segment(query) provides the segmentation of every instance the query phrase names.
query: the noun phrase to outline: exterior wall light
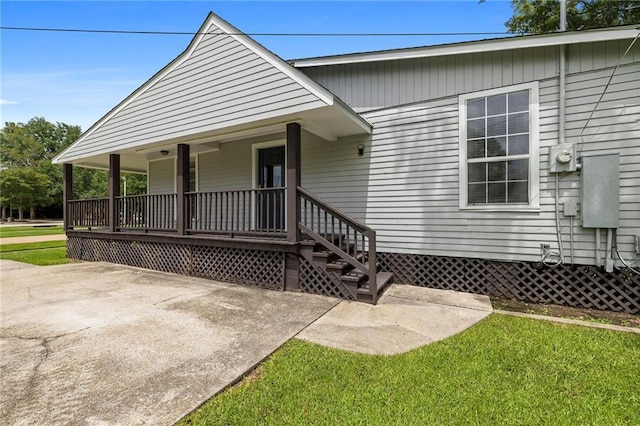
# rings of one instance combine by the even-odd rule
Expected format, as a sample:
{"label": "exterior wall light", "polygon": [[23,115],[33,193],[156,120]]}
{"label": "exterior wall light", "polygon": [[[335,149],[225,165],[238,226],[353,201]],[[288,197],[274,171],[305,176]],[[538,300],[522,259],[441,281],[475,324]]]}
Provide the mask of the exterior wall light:
{"label": "exterior wall light", "polygon": [[360,144],[359,146],[358,144],[358,154],[359,156],[363,156],[364,152],[364,145]]}
{"label": "exterior wall light", "polygon": [[166,156],[170,153],[169,152],[168,150],[161,150],[160,153],[161,155]]}

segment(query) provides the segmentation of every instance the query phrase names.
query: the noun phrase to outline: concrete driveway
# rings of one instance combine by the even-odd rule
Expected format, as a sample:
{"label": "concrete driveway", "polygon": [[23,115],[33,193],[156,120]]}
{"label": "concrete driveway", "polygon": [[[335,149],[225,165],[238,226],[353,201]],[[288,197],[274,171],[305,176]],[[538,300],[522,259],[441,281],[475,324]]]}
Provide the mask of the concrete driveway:
{"label": "concrete driveway", "polygon": [[3,268],[0,289],[0,416],[3,424],[172,424],[213,394],[236,380],[249,369],[335,305],[339,300],[305,294],[272,291],[103,263],[81,263],[66,265],[17,269]]}

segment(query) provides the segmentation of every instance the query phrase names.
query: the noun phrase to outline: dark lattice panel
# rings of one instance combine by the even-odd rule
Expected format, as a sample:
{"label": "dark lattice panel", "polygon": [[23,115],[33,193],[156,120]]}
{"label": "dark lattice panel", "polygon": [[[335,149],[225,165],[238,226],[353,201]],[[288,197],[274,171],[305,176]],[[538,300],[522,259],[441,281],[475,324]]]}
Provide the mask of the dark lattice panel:
{"label": "dark lattice panel", "polygon": [[304,258],[300,256],[299,269],[299,283],[300,287],[304,292],[329,296],[349,300],[355,300],[354,296],[350,293],[347,287],[338,276],[315,266]]}
{"label": "dark lattice panel", "polygon": [[219,247],[211,247],[193,246],[194,253],[192,274],[196,276],[237,283],[255,285],[265,288],[283,290],[284,284],[285,257],[284,253]]}
{"label": "dark lattice panel", "polygon": [[526,262],[500,262],[475,259],[393,253],[379,253],[378,257],[382,270],[393,272],[396,282],[441,289],[446,289],[502,297],[535,303],[547,303],[587,308],[625,312],[635,314],[640,313],[640,277],[622,269],[611,273],[605,273],[592,266],[577,266],[574,270],[568,264],[555,268],[537,268],[535,264]]}
{"label": "dark lattice panel", "polygon": [[67,251],[70,258],[89,261],[102,261],[185,275],[189,275],[280,290],[284,289],[284,276],[285,266],[283,253],[253,250],[196,246],[181,244],[175,244],[69,237],[67,241]]}

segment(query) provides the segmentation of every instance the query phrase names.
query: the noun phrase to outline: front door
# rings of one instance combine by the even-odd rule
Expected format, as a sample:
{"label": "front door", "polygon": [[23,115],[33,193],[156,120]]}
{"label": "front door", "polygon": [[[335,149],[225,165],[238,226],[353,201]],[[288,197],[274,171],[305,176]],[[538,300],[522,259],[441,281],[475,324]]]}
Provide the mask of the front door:
{"label": "front door", "polygon": [[258,178],[257,205],[257,228],[266,231],[284,231],[284,214],[285,202],[284,198],[285,176],[285,150],[284,146],[258,149],[258,169],[257,174]]}

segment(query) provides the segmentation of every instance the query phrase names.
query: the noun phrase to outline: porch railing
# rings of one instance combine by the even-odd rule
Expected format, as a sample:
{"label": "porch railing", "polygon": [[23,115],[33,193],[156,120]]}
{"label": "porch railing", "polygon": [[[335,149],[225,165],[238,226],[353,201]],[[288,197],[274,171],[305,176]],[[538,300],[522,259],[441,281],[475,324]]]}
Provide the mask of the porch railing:
{"label": "porch railing", "polygon": [[[370,281],[376,279],[376,234],[374,230],[350,217],[336,208],[320,199],[302,187],[298,187],[297,191],[301,207],[301,220],[298,225],[300,231],[306,234],[345,261],[368,276]],[[368,285],[371,292],[377,291],[374,285]]]}
{"label": "porch railing", "polygon": [[68,218],[65,218],[67,227],[72,228],[105,228],[109,226],[108,212],[109,202],[109,198],[92,198],[94,199],[71,200],[67,202],[67,209]]}
{"label": "porch railing", "polygon": [[116,198],[116,203],[118,215],[118,221],[117,228],[124,230],[167,231],[175,231],[177,228],[176,194],[156,194],[152,195],[136,195]]}
{"label": "porch railing", "polygon": [[191,192],[186,194],[187,221],[186,228],[189,233],[204,233],[250,235],[284,235],[286,222],[285,211],[285,187],[280,188],[263,188],[233,191],[199,192]]}

